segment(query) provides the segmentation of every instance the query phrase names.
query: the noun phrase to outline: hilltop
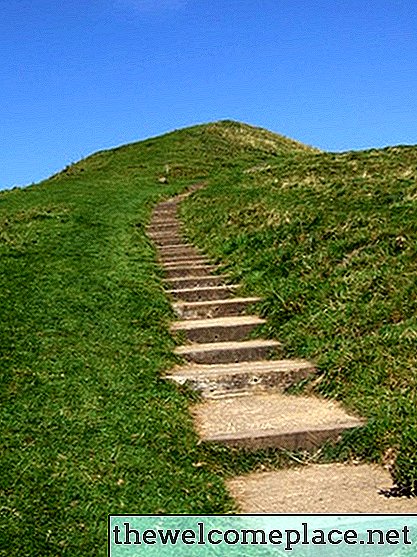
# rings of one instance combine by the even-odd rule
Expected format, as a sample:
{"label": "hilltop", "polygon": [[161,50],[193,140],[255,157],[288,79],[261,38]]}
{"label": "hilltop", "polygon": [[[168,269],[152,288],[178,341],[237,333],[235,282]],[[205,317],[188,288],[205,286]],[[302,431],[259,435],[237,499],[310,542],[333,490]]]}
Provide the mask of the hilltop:
{"label": "hilltop", "polygon": [[104,151],[99,152],[65,169],[51,179],[59,179],[84,173],[89,173],[105,175],[106,179],[120,172],[127,176],[151,180],[157,176],[166,176],[175,181],[199,179],[210,176],[212,172],[232,163],[252,162],[269,156],[274,157],[295,152],[318,152],[318,150],[267,130],[232,121],[223,121],[214,123],[199,125],[171,132],[162,136]]}
{"label": "hilltop", "polygon": [[[175,361],[169,324],[174,316],[161,286],[162,273],[145,230],[154,204],[201,180],[208,185],[184,202],[183,217],[187,233],[249,291],[263,296],[262,314],[268,319],[264,334],[283,341],[288,355],[312,358],[319,364],[320,380],[303,388],[339,400],[368,418],[368,426],[355,438],[346,439],[336,450],[319,456],[326,460],[355,458],[388,462],[400,487],[415,492],[417,477],[416,350],[416,186],[417,147],[399,147],[337,154],[325,153],[269,131],[225,120],[175,131],[163,136],[93,154],[39,184],[27,188],[0,193],[1,413],[0,514],[9,554],[44,555],[95,555],[106,539],[106,514],[112,512],[163,513],[223,513],[235,509],[221,479],[227,474],[254,468],[261,456],[199,446],[187,408],[191,396],[159,378]],[[261,455],[272,466],[280,466],[287,458],[274,452]]]}

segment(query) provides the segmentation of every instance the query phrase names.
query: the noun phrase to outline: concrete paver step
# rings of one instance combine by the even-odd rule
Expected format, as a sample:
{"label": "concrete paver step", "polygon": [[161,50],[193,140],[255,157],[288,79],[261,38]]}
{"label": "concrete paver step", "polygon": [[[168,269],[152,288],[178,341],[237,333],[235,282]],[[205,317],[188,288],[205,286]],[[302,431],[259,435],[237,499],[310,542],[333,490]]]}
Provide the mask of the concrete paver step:
{"label": "concrete paver step", "polygon": [[190,246],[176,247],[172,249],[168,246],[169,247],[159,248],[158,251],[158,255],[159,261],[163,264],[164,261],[168,259],[172,260],[173,259],[185,258],[201,256],[201,253],[195,248]]}
{"label": "concrete paver step", "polygon": [[195,418],[196,426],[202,440],[238,447],[244,447],[256,450],[271,447],[293,450],[309,450],[316,449],[326,441],[337,441],[343,431],[362,426],[365,422],[348,414],[335,402],[317,398],[275,393],[254,395],[247,397],[229,397],[207,401],[195,405],[192,411]]}
{"label": "concrete paver step", "polygon": [[161,258],[171,256],[181,257],[180,256],[184,257],[196,255],[201,255],[201,253],[194,247],[188,244],[184,243],[179,243],[174,245],[168,246],[158,247],[158,253]]}
{"label": "concrete paver step", "polygon": [[259,325],[265,323],[265,319],[249,315],[247,316],[242,316],[224,317],[208,319],[185,320],[174,322],[171,326],[171,331],[184,333],[189,341],[194,342],[200,342],[204,343],[242,340]]}
{"label": "concrete paver step", "polygon": [[171,226],[169,225],[179,226],[179,220],[175,216],[159,215],[155,215],[157,216],[153,216],[149,224],[148,225],[149,227],[156,226],[165,226],[163,225]]}
{"label": "concrete paver step", "polygon": [[172,230],[181,230],[181,225],[180,221],[176,218],[166,219],[165,218],[161,219],[152,219],[150,223],[146,227],[146,232],[163,233],[168,233]]}
{"label": "concrete paver step", "polygon": [[173,228],[168,232],[169,231],[160,232],[156,232],[151,230],[147,230],[146,233],[149,237],[150,239],[155,241],[158,240],[162,240],[165,238],[170,238],[174,237],[178,239],[180,241],[182,241],[182,235],[180,230]]}
{"label": "concrete paver step", "polygon": [[194,344],[180,346],[175,349],[175,353],[185,358],[186,360],[202,364],[213,364],[260,360],[265,359],[275,354],[282,346],[279,342],[270,340],[257,339],[243,341],[221,342]]}
{"label": "concrete paver step", "polygon": [[179,205],[177,196],[175,197],[158,203],[154,209],[154,212],[162,210],[165,210],[173,207],[177,207]]}
{"label": "concrete paver step", "polygon": [[209,275],[205,276],[199,276],[184,278],[173,278],[163,279],[170,289],[181,289],[202,287],[211,287],[223,284],[224,282],[224,277],[215,275]]}
{"label": "concrete paver step", "polygon": [[188,387],[201,393],[204,397],[211,398],[234,395],[245,395],[267,390],[283,390],[309,377],[315,373],[315,368],[310,362],[303,360],[261,360],[261,361],[211,365],[193,364],[175,367],[166,378]]}
{"label": "concrete paver step", "polygon": [[153,212],[151,222],[152,222],[164,219],[177,219],[177,207],[175,206],[176,207],[164,208],[156,210]]}
{"label": "concrete paver step", "polygon": [[[345,514],[410,514],[417,513],[417,498],[397,497],[388,497],[383,494],[392,488],[392,480],[388,471],[377,465],[361,464],[317,464],[275,471],[256,473],[235,477],[227,482],[228,487],[243,513],[279,513],[314,514],[318,513]],[[355,517],[349,517],[352,521]]]}
{"label": "concrete paver step", "polygon": [[180,230],[181,226],[177,218],[171,220],[155,221],[153,220],[146,228],[147,232],[153,232],[158,233],[169,232],[172,230]]}
{"label": "concrete paver step", "polygon": [[[177,246],[182,243],[181,242],[183,238],[178,234],[174,235],[174,234],[171,235],[158,238],[152,238],[152,241],[155,243],[158,248],[163,248],[169,246]],[[181,244],[183,245],[190,245],[188,244]]]}
{"label": "concrete paver step", "polygon": [[244,313],[248,307],[262,299],[258,297],[242,297],[240,298],[233,298],[222,300],[215,300],[199,302],[178,302],[173,304],[174,309],[178,316],[183,319],[213,318],[225,316],[240,315]]}
{"label": "concrete paver step", "polygon": [[187,249],[196,250],[196,248],[182,239],[181,240],[177,240],[177,243],[167,246],[159,246],[157,245],[158,252],[162,253],[167,252],[174,252],[177,250],[183,249]]}
{"label": "concrete paver step", "polygon": [[171,295],[175,299],[189,302],[196,301],[201,301],[225,299],[231,297],[235,291],[239,288],[239,285],[222,285],[218,286],[210,286],[190,288],[172,289],[167,290],[167,293]]}
{"label": "concrete paver step", "polygon": [[197,255],[192,257],[167,258],[160,261],[165,269],[172,269],[180,267],[184,267],[186,265],[210,265],[209,261],[206,257]]}
{"label": "concrete paver step", "polygon": [[162,212],[174,210],[176,212],[178,208],[178,204],[173,204],[166,206],[168,205],[162,205],[158,204],[154,209],[152,212],[152,218],[156,215]]}
{"label": "concrete paver step", "polygon": [[153,240],[156,242],[158,242],[166,239],[175,238],[180,241],[182,237],[179,230],[173,229],[172,230],[160,232],[161,231],[147,231],[148,236]]}
{"label": "concrete paver step", "polygon": [[189,263],[191,264],[181,266],[169,267],[165,267],[165,276],[168,278],[182,278],[189,277],[206,276],[214,271],[219,268],[214,265],[207,265],[195,264]]}

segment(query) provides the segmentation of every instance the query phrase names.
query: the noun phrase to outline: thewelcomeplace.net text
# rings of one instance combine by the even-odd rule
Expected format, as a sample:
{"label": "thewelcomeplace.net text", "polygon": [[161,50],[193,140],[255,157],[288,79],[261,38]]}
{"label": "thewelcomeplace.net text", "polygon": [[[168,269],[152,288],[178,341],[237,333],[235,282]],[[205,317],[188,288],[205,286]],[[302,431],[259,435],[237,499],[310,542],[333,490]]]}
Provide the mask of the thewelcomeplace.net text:
{"label": "thewelcomeplace.net text", "polygon": [[159,545],[166,546],[214,545],[235,546],[271,545],[280,546],[283,550],[290,552],[297,546],[341,546],[352,546],[364,545],[368,546],[395,545],[409,546],[413,544],[410,527],[405,524],[400,527],[387,529],[377,528],[356,529],[339,527],[325,528],[310,527],[308,522],[302,522],[298,528],[232,528],[224,529],[208,527],[204,522],[198,522],[194,528],[153,528],[139,529],[126,521],[112,527],[110,533],[112,545],[139,546]]}

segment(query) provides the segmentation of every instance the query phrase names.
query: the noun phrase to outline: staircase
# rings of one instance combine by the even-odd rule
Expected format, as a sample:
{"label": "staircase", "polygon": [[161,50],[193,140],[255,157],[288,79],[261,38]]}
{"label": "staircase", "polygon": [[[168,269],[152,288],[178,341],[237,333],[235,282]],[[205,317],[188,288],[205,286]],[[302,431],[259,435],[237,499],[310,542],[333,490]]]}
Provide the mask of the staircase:
{"label": "staircase", "polygon": [[[317,373],[312,362],[296,359],[282,359],[282,344],[274,340],[254,338],[253,333],[265,320],[250,312],[260,298],[239,296],[239,285],[230,283],[229,278],[224,274],[193,246],[183,239],[177,214],[178,205],[189,192],[159,204],[155,209],[147,233],[157,246],[158,258],[165,271],[165,287],[178,318],[172,325],[172,333],[179,336],[183,344],[176,348],[176,354],[182,357],[184,364],[176,366],[166,378],[201,393],[201,401],[191,408],[197,431],[203,443],[213,443],[253,450],[268,448],[315,451],[325,442],[336,442],[344,432],[363,425],[363,420],[346,412],[339,403],[312,396],[287,395],[288,388]],[[341,504],[339,493],[335,493],[332,504],[326,510],[315,501],[310,510],[295,510],[294,504],[278,507],[276,498],[272,500],[267,494],[279,492],[285,499],[285,490],[279,475],[290,471],[269,472],[263,481],[259,474],[233,479],[228,486],[245,512],[338,512]],[[345,465],[330,465],[328,471],[337,486],[337,474],[346,475]],[[372,511],[366,505],[347,505],[351,512],[389,512],[383,504],[383,511]],[[365,489],[362,485],[357,495],[357,501],[366,501]],[[366,467],[359,472],[375,477],[374,471]],[[383,470],[382,477],[389,482],[389,475]],[[375,499],[369,498],[371,508],[375,506]],[[322,474],[324,466],[318,466]],[[413,508],[417,511],[417,501]]]}

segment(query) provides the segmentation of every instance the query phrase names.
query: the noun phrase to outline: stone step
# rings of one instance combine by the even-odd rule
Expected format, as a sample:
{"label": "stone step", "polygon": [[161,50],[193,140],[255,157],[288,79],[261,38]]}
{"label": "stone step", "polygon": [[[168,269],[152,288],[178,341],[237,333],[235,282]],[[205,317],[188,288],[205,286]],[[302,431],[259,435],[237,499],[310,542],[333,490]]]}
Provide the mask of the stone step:
{"label": "stone step", "polygon": [[180,231],[181,229],[179,223],[175,220],[161,219],[156,220],[151,222],[146,229],[146,232],[167,232],[171,230]]}
{"label": "stone step", "polygon": [[165,284],[167,285],[169,289],[179,290],[201,288],[217,286],[224,284],[224,277],[215,275],[209,275],[205,276],[201,276],[181,278],[170,278],[164,279]]}
{"label": "stone step", "polygon": [[186,320],[174,322],[171,326],[171,332],[183,332],[190,342],[205,343],[232,341],[242,340],[246,337],[258,326],[265,323],[265,319],[249,315],[247,316],[224,317],[209,319]]}
{"label": "stone step", "polygon": [[338,403],[314,397],[287,395],[280,393],[260,394],[245,397],[231,397],[212,400],[195,405],[192,411],[197,429],[203,441],[254,450],[269,448],[279,448],[293,451],[300,450],[315,450],[328,441],[337,441],[343,432],[364,425],[363,421],[347,413]]}
{"label": "stone step", "polygon": [[214,398],[235,395],[246,395],[266,390],[279,390],[283,391],[313,375],[316,371],[313,364],[304,360],[260,360],[262,361],[214,365],[190,364],[183,366],[176,366],[166,378],[181,385],[185,385],[201,394],[207,398]]}
{"label": "stone step", "polygon": [[210,263],[206,257],[202,256],[193,256],[191,257],[169,258],[161,260],[161,262],[165,269],[172,269],[185,266],[192,265],[209,265]]}
{"label": "stone step", "polygon": [[177,202],[173,202],[167,203],[169,202],[164,202],[162,203],[157,205],[154,209],[152,214],[173,210],[177,210],[179,204]]}
{"label": "stone step", "polygon": [[175,209],[168,209],[170,210],[156,211],[153,213],[151,218],[151,222],[163,221],[172,220],[178,221],[177,214],[177,210]]}
{"label": "stone step", "polygon": [[[238,502],[240,513],[255,514],[286,514],[290,512],[296,514],[312,514],[323,513],[339,515],[346,514],[417,514],[417,497],[390,497],[384,494],[390,492],[394,486],[389,471],[374,464],[349,464],[333,463],[331,464],[310,464],[299,467],[274,471],[252,473],[227,480],[227,486],[232,496]],[[358,526],[354,524],[355,516],[344,518],[354,522],[348,527],[358,531]]]}
{"label": "stone step", "polygon": [[191,288],[175,289],[170,289],[166,292],[171,295],[174,299],[186,302],[201,301],[225,299],[231,297],[239,287],[239,285],[222,285],[218,286],[211,286]]}
{"label": "stone step", "polygon": [[161,248],[157,246],[158,253],[158,257],[161,261],[165,261],[168,258],[172,259],[173,258],[183,258],[187,257],[201,256],[201,252],[200,254],[195,247],[185,245],[187,246],[177,247],[171,250],[169,246]]}
{"label": "stone step", "polygon": [[189,361],[200,364],[216,364],[237,362],[262,360],[274,355],[282,346],[278,341],[257,339],[253,340],[226,342],[218,342],[186,345],[180,346],[175,349],[175,353]]}
{"label": "stone step", "polygon": [[174,205],[170,207],[166,207],[158,208],[153,211],[151,220],[153,220],[156,218],[164,218],[168,216],[172,218],[177,218],[177,211],[178,207]]}
{"label": "stone step", "polygon": [[157,217],[153,216],[148,226],[150,227],[169,226],[178,226],[179,224],[179,220],[174,216],[161,216],[157,215]]}
{"label": "stone step", "polygon": [[233,298],[222,300],[218,300],[198,302],[178,302],[173,304],[174,310],[181,319],[188,319],[209,318],[239,315],[244,314],[248,307],[257,302],[261,301],[261,298],[255,297],[249,297],[245,298]]}
{"label": "stone step", "polygon": [[151,238],[152,240],[159,249],[168,246],[178,246],[179,244],[184,246],[190,244],[182,243],[183,240],[181,236],[177,234],[173,235],[172,235],[161,238]]}
{"label": "stone step", "polygon": [[164,210],[155,209],[151,216],[150,222],[154,222],[156,220],[160,219],[164,219],[168,216],[173,222],[181,222],[177,215],[177,210],[173,208],[169,209],[162,209]]}
{"label": "stone step", "polygon": [[164,266],[165,270],[165,276],[168,278],[181,278],[206,276],[215,271],[219,267],[212,265],[207,265],[189,264],[187,265],[171,267]]}
{"label": "stone step", "polygon": [[189,244],[185,243],[179,243],[179,244],[168,246],[163,247],[157,246],[158,252],[160,257],[162,258],[170,256],[171,257],[175,256],[176,257],[185,257],[197,255],[201,255],[196,248]]}
{"label": "stone step", "polygon": [[188,248],[193,250],[193,254],[172,253],[172,250],[165,252],[167,250],[163,250],[159,252],[159,258],[161,262],[168,264],[174,263],[177,264],[190,262],[198,261],[198,259],[204,259],[207,257],[196,249],[194,246],[188,245]]}
{"label": "stone step", "polygon": [[169,200],[158,203],[158,204],[154,210],[155,211],[161,211],[175,207],[175,208],[179,205],[178,198],[180,196],[176,196],[176,197]]}
{"label": "stone step", "polygon": [[182,237],[180,233],[179,228],[177,229],[172,229],[168,231],[162,231],[164,232],[156,231],[158,232],[152,231],[147,231],[147,233],[148,237],[152,239],[154,241],[159,241],[172,238],[174,237],[181,241]]}
{"label": "stone step", "polygon": [[178,205],[180,201],[188,197],[192,192],[193,191],[186,191],[186,192],[176,195],[175,198],[174,198],[177,203]]}
{"label": "stone step", "polygon": [[169,232],[173,230],[179,230],[181,226],[179,221],[176,219],[167,222],[166,220],[159,222],[152,221],[146,228],[147,232],[153,232],[158,233]]}
{"label": "stone step", "polygon": [[163,231],[168,230],[172,228],[179,228],[182,224],[180,220],[176,217],[172,217],[168,219],[163,217],[162,218],[158,216],[157,218],[153,217],[150,221],[147,226],[147,230],[152,229],[155,231]]}
{"label": "stone step", "polygon": [[163,239],[167,237],[173,237],[173,236],[181,239],[180,241],[184,240],[183,239],[181,232],[179,228],[173,228],[168,231],[169,230],[165,230],[162,232],[160,231],[156,231],[152,229],[147,230],[146,232],[149,238],[153,240],[158,240]]}

